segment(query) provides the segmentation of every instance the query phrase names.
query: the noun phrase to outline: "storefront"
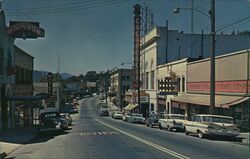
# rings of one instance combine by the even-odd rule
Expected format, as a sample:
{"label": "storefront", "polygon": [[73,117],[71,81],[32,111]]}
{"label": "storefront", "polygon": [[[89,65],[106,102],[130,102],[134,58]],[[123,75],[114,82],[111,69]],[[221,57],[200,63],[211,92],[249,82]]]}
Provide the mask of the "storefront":
{"label": "storefront", "polygon": [[[215,107],[214,112],[215,114],[226,115],[232,116],[239,124],[244,123],[244,124],[249,123],[250,95],[250,82],[249,78],[250,72],[250,49],[241,51],[216,57],[215,74],[216,79],[215,86]],[[193,114],[202,113],[209,113],[210,99],[210,59],[198,60],[200,61],[191,62],[187,64],[187,93],[183,94],[180,96],[171,99],[172,106],[181,104],[186,103],[186,108],[185,112],[190,118]]]}

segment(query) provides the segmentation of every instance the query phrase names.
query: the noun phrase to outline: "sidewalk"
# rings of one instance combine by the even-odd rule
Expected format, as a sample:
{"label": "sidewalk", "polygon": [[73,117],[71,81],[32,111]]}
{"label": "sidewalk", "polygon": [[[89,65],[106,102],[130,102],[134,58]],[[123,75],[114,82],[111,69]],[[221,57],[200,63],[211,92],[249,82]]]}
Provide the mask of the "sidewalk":
{"label": "sidewalk", "polygon": [[9,129],[5,131],[0,133],[0,159],[4,158],[6,156],[17,149],[18,148],[23,145],[27,143],[36,137],[37,133],[37,128],[35,127],[30,127],[26,128],[14,129]]}

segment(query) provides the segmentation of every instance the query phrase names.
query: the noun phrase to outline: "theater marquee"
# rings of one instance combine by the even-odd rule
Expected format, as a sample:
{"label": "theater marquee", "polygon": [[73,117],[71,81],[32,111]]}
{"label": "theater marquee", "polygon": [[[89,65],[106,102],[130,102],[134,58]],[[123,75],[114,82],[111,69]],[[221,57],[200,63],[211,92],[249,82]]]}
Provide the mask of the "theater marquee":
{"label": "theater marquee", "polygon": [[8,26],[6,30],[8,34],[8,35],[14,38],[22,38],[24,39],[29,38],[33,38],[44,37],[45,36],[44,29],[40,28],[38,22],[26,22],[14,21],[10,21],[10,23],[9,28]]}

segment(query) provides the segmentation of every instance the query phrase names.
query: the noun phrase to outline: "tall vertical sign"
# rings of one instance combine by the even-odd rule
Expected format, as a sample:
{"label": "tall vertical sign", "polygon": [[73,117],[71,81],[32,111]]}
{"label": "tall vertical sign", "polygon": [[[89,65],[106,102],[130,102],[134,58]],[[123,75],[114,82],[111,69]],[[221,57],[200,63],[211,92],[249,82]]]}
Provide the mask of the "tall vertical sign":
{"label": "tall vertical sign", "polygon": [[133,6],[134,10],[133,12],[134,14],[134,80],[133,85],[134,89],[137,89],[138,95],[138,106],[140,110],[140,107],[140,73],[140,40],[141,22],[141,6],[138,4],[137,4]]}
{"label": "tall vertical sign", "polygon": [[49,72],[47,77],[48,87],[48,95],[50,98],[53,94],[53,79],[52,74],[53,73]]}

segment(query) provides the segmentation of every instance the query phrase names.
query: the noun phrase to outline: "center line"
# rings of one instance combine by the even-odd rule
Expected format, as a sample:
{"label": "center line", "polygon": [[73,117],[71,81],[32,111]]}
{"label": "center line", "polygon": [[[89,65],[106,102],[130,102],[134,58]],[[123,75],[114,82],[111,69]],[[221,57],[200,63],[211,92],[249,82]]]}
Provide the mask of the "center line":
{"label": "center line", "polygon": [[119,129],[112,126],[108,124],[96,119],[96,121],[108,127],[121,133],[134,139],[143,143],[159,150],[175,157],[181,159],[190,159],[189,157],[185,156],[173,151],[163,147],[159,145],[153,143],[149,141],[145,140],[141,138],[131,134]]}

